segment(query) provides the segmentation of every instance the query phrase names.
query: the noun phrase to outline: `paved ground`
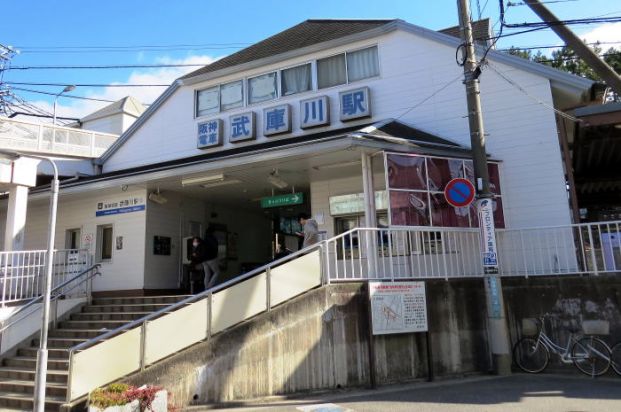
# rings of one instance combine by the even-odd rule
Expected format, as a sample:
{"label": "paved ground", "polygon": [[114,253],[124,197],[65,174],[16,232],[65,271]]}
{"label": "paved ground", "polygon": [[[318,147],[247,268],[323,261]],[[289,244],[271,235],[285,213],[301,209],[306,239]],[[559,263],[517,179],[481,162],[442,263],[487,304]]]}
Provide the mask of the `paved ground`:
{"label": "paved ground", "polygon": [[621,379],[612,376],[598,379],[578,376],[540,375],[517,374],[509,377],[481,377],[458,380],[429,383],[417,383],[403,386],[351,392],[330,393],[291,400],[273,399],[231,408],[204,408],[192,407],[192,411],[207,410],[225,410],[229,412],[279,412],[292,411],[315,412],[399,412],[412,411],[435,412],[501,412],[588,412],[621,412]]}

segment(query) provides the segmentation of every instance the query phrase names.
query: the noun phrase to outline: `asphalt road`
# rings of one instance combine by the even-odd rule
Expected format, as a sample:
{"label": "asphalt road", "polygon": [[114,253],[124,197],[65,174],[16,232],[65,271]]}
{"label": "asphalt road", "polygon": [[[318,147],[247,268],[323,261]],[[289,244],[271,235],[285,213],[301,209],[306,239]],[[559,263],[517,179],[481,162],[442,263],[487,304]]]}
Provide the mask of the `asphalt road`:
{"label": "asphalt road", "polygon": [[424,382],[395,387],[387,387],[376,390],[363,390],[352,392],[327,393],[310,397],[287,400],[273,399],[252,404],[238,405],[232,408],[202,408],[194,407],[190,410],[225,410],[231,412],[272,412],[298,411],[307,412],[400,412],[404,411],[449,412],[455,411],[464,412],[516,412],[621,412],[621,378],[611,376],[599,379],[577,376],[515,374],[508,377],[484,377],[429,383]]}

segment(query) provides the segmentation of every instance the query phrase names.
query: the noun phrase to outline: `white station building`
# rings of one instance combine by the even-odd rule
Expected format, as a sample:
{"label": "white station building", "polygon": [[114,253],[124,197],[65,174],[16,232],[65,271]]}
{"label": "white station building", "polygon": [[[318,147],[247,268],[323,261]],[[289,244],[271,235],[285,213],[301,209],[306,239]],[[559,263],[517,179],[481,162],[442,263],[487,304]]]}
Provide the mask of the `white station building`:
{"label": "white station building", "polygon": [[[103,276],[95,279],[94,290],[136,292],[177,289],[180,285],[187,236],[203,235],[208,226],[213,226],[220,241],[220,262],[227,279],[272,260],[277,237],[291,249],[297,249],[297,214],[308,211],[317,221],[323,237],[330,238],[357,226],[393,226],[477,227],[477,217],[472,208],[458,209],[447,204],[442,193],[447,182],[454,177],[473,178],[463,69],[454,60],[460,42],[453,29],[440,33],[399,20],[308,20],[176,80],[96,162],[101,173],[61,183],[55,248],[86,248],[102,266]],[[573,214],[567,188],[557,112],[589,103],[594,82],[491,49],[481,75],[481,92],[497,227],[520,228],[571,224]],[[35,187],[29,192],[23,249],[44,249],[48,224],[48,187]],[[490,33],[485,21],[477,23],[482,52]],[[374,213],[364,206],[364,191],[375,192]]]}

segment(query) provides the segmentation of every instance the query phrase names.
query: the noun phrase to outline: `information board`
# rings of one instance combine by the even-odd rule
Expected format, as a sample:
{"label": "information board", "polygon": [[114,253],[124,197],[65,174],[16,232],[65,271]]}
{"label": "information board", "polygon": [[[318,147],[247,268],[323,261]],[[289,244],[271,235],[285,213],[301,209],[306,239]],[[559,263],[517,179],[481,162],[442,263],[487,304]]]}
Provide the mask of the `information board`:
{"label": "information board", "polygon": [[369,282],[372,315],[372,330],[374,335],[419,332],[426,332],[428,328],[425,283],[420,281],[417,282]]}

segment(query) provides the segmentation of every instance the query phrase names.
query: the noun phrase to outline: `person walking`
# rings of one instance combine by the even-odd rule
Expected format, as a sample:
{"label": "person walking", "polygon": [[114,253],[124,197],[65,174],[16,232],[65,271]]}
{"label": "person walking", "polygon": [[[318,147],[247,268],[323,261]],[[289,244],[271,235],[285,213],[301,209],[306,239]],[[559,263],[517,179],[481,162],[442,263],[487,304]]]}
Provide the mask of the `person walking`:
{"label": "person walking", "polygon": [[298,220],[303,229],[303,232],[297,232],[298,236],[303,237],[302,248],[305,248],[314,244],[318,243],[319,239],[318,234],[318,223],[307,214],[305,213],[299,213]]}
{"label": "person walking", "polygon": [[[209,233],[209,228],[205,240],[195,236],[192,241],[192,245],[191,262],[196,272],[202,271],[204,279],[203,284],[204,288],[206,289],[212,286],[216,279],[219,273],[217,256],[218,254],[218,246],[217,239],[213,236],[213,232]],[[192,293],[196,293],[198,291],[193,287]]]}

